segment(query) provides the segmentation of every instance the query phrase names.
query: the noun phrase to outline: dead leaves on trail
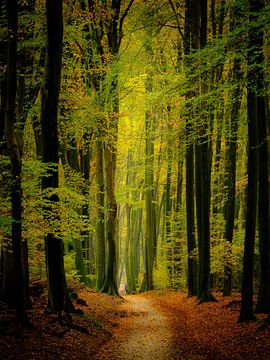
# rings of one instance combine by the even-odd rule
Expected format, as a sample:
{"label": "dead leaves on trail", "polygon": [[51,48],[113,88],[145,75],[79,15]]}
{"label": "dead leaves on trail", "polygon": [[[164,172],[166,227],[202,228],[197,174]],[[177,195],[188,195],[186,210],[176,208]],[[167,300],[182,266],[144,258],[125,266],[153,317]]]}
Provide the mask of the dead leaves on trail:
{"label": "dead leaves on trail", "polygon": [[[88,289],[81,289],[76,292],[89,306],[74,304],[85,312],[85,317],[75,316],[70,319],[60,319],[53,315],[44,315],[46,302],[36,300],[33,308],[29,313],[33,327],[23,329],[19,328],[12,320],[15,316],[6,312],[0,312],[0,359],[32,360],[69,359],[83,360],[92,359],[118,359],[115,351],[120,343],[129,338],[138,319],[143,316],[137,308],[132,310],[125,306],[124,300],[116,298]],[[174,356],[166,359],[187,360],[222,360],[263,360],[270,359],[270,329],[268,328],[261,332],[256,332],[259,322],[237,323],[240,306],[240,297],[236,296],[225,298],[220,294],[214,294],[218,302],[197,305],[197,298],[187,298],[186,293],[172,292],[151,292],[131,296],[150,299],[153,307],[168,319],[162,326],[170,328],[173,334],[173,342]],[[139,336],[142,340],[144,336],[142,328]]]}
{"label": "dead leaves on trail", "polygon": [[171,293],[159,297],[156,302],[157,306],[168,315],[175,334],[175,347],[179,354],[179,359],[235,360],[263,360],[270,359],[270,330],[268,329],[261,333],[256,332],[259,322],[238,323],[237,320],[239,315],[240,305],[240,296],[227,297],[225,298],[220,294],[216,293],[214,295],[218,302],[211,302],[197,305],[197,298],[187,298],[185,294]]}

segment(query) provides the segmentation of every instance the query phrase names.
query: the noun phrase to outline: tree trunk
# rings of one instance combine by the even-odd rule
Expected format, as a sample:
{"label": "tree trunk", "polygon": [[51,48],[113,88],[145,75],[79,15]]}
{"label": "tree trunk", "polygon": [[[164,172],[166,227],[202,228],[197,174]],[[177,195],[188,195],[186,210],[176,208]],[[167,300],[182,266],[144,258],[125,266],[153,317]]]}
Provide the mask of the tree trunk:
{"label": "tree trunk", "polygon": [[[45,176],[42,179],[42,186],[43,190],[54,190],[48,200],[52,203],[44,210],[48,211],[50,216],[57,219],[58,215],[54,213],[53,207],[59,200],[56,192],[58,187],[58,164],[59,160],[58,147],[58,129],[57,122],[58,102],[60,89],[61,77],[62,44],[63,34],[62,9],[62,0],[46,0],[47,30],[47,52],[44,83],[42,87],[41,110],[42,146],[42,160],[45,165],[50,165]],[[72,311],[72,304],[68,293],[65,275],[64,264],[63,241],[52,231],[47,233],[45,238],[46,263],[48,286],[48,293],[49,299],[48,308],[52,311],[60,312],[64,311],[68,312]]]}
{"label": "tree trunk", "polygon": [[[10,241],[6,241],[1,246],[0,267],[1,265],[0,290],[0,297],[1,301],[11,305],[10,306],[14,308],[15,304],[14,283],[14,273],[11,238]],[[7,156],[7,145],[5,137],[5,117],[7,98],[7,70],[0,72],[0,156]],[[5,70],[7,66],[7,38],[0,38],[0,67]],[[0,19],[1,29],[7,30],[6,0],[0,0]],[[10,179],[6,177],[4,178],[3,177],[0,185],[3,193],[10,194]],[[6,173],[10,173],[10,164],[1,164],[1,172]]]}
{"label": "tree trunk", "polygon": [[[248,117],[248,178],[247,201],[247,205],[245,229],[245,236],[242,283],[241,298],[242,298],[240,314],[238,321],[254,320],[255,319],[253,311],[253,282],[254,260],[254,246],[256,227],[257,201],[257,183],[258,173],[257,169],[258,153],[257,148],[258,144],[257,137],[257,103],[256,90],[257,86],[256,79],[257,78],[256,71],[253,64],[256,64],[257,58],[256,52],[258,49],[258,41],[255,28],[249,31],[249,39],[247,81],[247,95]],[[254,14],[257,8],[257,1],[249,1],[250,11],[251,12],[249,17],[250,21],[254,20]]]}
{"label": "tree trunk", "polygon": [[224,272],[224,281],[223,296],[231,296],[232,280],[232,269],[230,263],[230,258],[232,251],[231,247],[232,245],[234,225],[235,203],[235,192],[236,170],[236,159],[237,143],[238,121],[239,114],[241,103],[241,99],[242,93],[240,85],[240,65],[238,60],[235,60],[233,71],[233,77],[236,82],[236,87],[232,94],[231,98],[233,103],[231,109],[229,126],[226,142],[225,166],[224,177],[224,191],[225,195],[224,204],[224,211],[225,225],[224,238],[227,243],[225,251],[229,258],[229,262],[225,265]]}
{"label": "tree trunk", "polygon": [[105,226],[108,246],[108,256],[107,267],[106,271],[105,282],[102,289],[102,292],[105,292],[111,295],[118,295],[117,280],[117,241],[118,237],[117,218],[117,205],[115,197],[115,180],[116,158],[116,139],[114,139],[111,144],[113,145],[106,144],[104,152],[105,167],[106,189],[105,193],[106,195],[106,210],[107,210]]}
{"label": "tree trunk", "polygon": [[17,0],[9,0],[7,3],[8,29],[9,33],[8,46],[7,77],[7,100],[5,112],[5,127],[7,146],[11,164],[11,192],[12,214],[12,243],[15,287],[16,291],[16,297],[15,301],[17,318],[21,323],[27,322],[25,290],[24,266],[23,259],[22,236],[22,199],[21,176],[21,155],[19,145],[16,138],[15,128],[14,128],[16,121],[16,104],[17,82],[17,41],[18,17]]}
{"label": "tree trunk", "polygon": [[[257,111],[258,141],[259,148],[258,149],[258,215],[259,237],[260,267],[260,278],[258,298],[256,306],[256,313],[270,313],[270,243],[269,192],[269,182],[268,184],[269,172],[268,145],[267,134],[266,93],[266,83],[264,73],[264,54],[263,56],[264,36],[263,29],[261,26],[257,31],[257,45],[258,49],[257,58]],[[265,2],[261,0],[256,2],[257,11],[263,9]]]}
{"label": "tree trunk", "polygon": [[[198,295],[199,303],[201,303],[214,300],[210,290],[210,190],[211,170],[210,159],[211,149],[209,143],[209,139],[208,135],[209,129],[208,119],[204,118],[199,125],[198,134],[199,137],[197,141],[195,157],[196,171],[196,200],[197,216],[198,238],[199,261],[198,280]],[[207,45],[207,0],[200,1],[196,0],[195,3],[195,28],[200,24],[200,31],[199,35],[195,30],[195,37],[199,36],[200,42],[199,42],[201,50]],[[201,87],[202,94],[206,92],[206,85],[202,82]],[[207,106],[206,102],[202,102],[201,107]]]}
{"label": "tree trunk", "polygon": [[[192,138],[192,126],[190,120],[186,119],[185,131],[186,139],[186,151],[185,155],[186,167],[186,228],[187,237],[188,257],[188,276],[187,280],[188,284],[188,296],[193,296],[197,295],[197,262],[194,255],[194,251],[196,250],[195,225],[194,208],[194,144]],[[190,53],[190,47],[194,45],[195,32],[192,33],[192,28],[194,31],[194,14],[191,8],[192,1],[186,0],[185,21],[185,45],[184,52],[187,57]],[[191,118],[192,114],[190,107],[187,110]],[[189,65],[186,59],[186,66]]]}
{"label": "tree trunk", "polygon": [[174,241],[171,235],[171,211],[172,207],[171,192],[172,165],[172,151],[173,147],[172,140],[172,126],[170,122],[170,108],[171,107],[167,106],[168,118],[168,129],[167,127],[168,132],[167,137],[168,137],[167,146],[167,163],[168,161],[167,169],[167,173],[165,187],[164,191],[165,195],[164,204],[165,228],[165,232],[167,248],[167,267],[168,285],[171,287],[173,284],[174,278],[173,280],[174,274],[174,261],[173,257],[174,251]]}
{"label": "tree trunk", "polygon": [[104,205],[104,182],[103,149],[103,143],[101,139],[96,139],[96,169],[97,193],[97,204],[98,208],[97,212],[96,229],[96,284],[97,290],[101,290],[104,284],[105,278],[105,228]]}
{"label": "tree trunk", "polygon": [[145,130],[146,134],[145,147],[146,154],[145,167],[145,189],[146,187],[145,196],[145,209],[146,213],[145,224],[145,243],[144,252],[145,250],[144,259],[144,276],[140,291],[146,291],[154,289],[153,272],[155,248],[155,236],[156,238],[154,223],[154,215],[153,192],[154,194],[153,186],[154,182],[153,175],[154,149],[153,138],[153,123],[152,114],[148,111],[145,117]]}

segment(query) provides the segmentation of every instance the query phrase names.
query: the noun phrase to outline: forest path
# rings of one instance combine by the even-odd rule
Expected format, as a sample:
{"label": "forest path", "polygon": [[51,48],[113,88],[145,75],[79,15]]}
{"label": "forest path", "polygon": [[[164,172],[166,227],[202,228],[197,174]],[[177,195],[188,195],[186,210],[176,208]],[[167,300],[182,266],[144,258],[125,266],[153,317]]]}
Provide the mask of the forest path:
{"label": "forest path", "polygon": [[145,360],[259,360],[270,359],[270,351],[269,340],[270,328],[265,332],[257,333],[258,323],[238,323],[237,320],[240,308],[239,296],[224,298],[222,294],[214,293],[217,302],[204,303],[198,306],[196,297],[188,298],[185,293],[156,291],[147,293],[124,296],[125,301],[116,304],[115,308],[110,308],[110,314],[107,318],[113,329],[111,338],[95,355],[94,360],[128,360],[132,359]]}
{"label": "forest path", "polygon": [[113,341],[106,345],[102,349],[102,353],[98,353],[95,359],[126,360],[132,359],[151,360],[179,359],[173,353],[173,334],[170,326],[170,322],[165,313],[156,307],[153,300],[141,295],[129,295],[124,297],[125,301],[121,307],[121,311],[123,318],[121,326],[124,326],[125,332],[120,331]]}

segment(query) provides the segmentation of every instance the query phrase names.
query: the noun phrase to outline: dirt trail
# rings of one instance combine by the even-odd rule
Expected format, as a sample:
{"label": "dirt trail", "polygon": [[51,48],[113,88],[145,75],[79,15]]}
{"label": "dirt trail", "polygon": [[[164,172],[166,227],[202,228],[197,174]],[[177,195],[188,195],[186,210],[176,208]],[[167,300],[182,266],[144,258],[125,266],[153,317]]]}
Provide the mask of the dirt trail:
{"label": "dirt trail", "polygon": [[95,359],[125,360],[134,359],[153,360],[151,359],[160,360],[173,359],[177,358],[173,354],[173,347],[172,345],[173,335],[170,328],[170,323],[165,315],[161,311],[154,307],[153,300],[135,295],[130,295],[125,297],[125,302],[121,307],[121,309],[125,315],[126,328],[128,331],[119,334],[112,343],[110,343],[102,349],[102,354],[98,353]]}

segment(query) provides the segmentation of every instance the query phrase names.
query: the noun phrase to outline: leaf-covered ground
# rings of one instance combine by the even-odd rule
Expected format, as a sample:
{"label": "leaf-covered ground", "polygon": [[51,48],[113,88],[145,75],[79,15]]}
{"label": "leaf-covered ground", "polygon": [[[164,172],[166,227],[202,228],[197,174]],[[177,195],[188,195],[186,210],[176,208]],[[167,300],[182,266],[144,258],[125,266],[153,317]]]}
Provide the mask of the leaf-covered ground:
{"label": "leaf-covered ground", "polygon": [[215,294],[218,302],[198,305],[195,298],[187,298],[185,293],[171,292],[153,292],[145,294],[126,296],[124,300],[97,293],[92,290],[76,289],[79,298],[85,300],[87,307],[80,299],[74,302],[77,308],[83,309],[85,316],[76,316],[60,318],[55,315],[45,315],[46,299],[42,295],[29,313],[32,326],[23,330],[13,321],[14,315],[6,312],[2,309],[0,316],[0,359],[7,359],[45,359],[104,359],[143,359],[147,360],[178,359],[241,359],[245,360],[254,359],[270,359],[270,329],[260,332],[256,332],[259,322],[237,323],[239,311],[239,296],[224,298],[220,294]]}

